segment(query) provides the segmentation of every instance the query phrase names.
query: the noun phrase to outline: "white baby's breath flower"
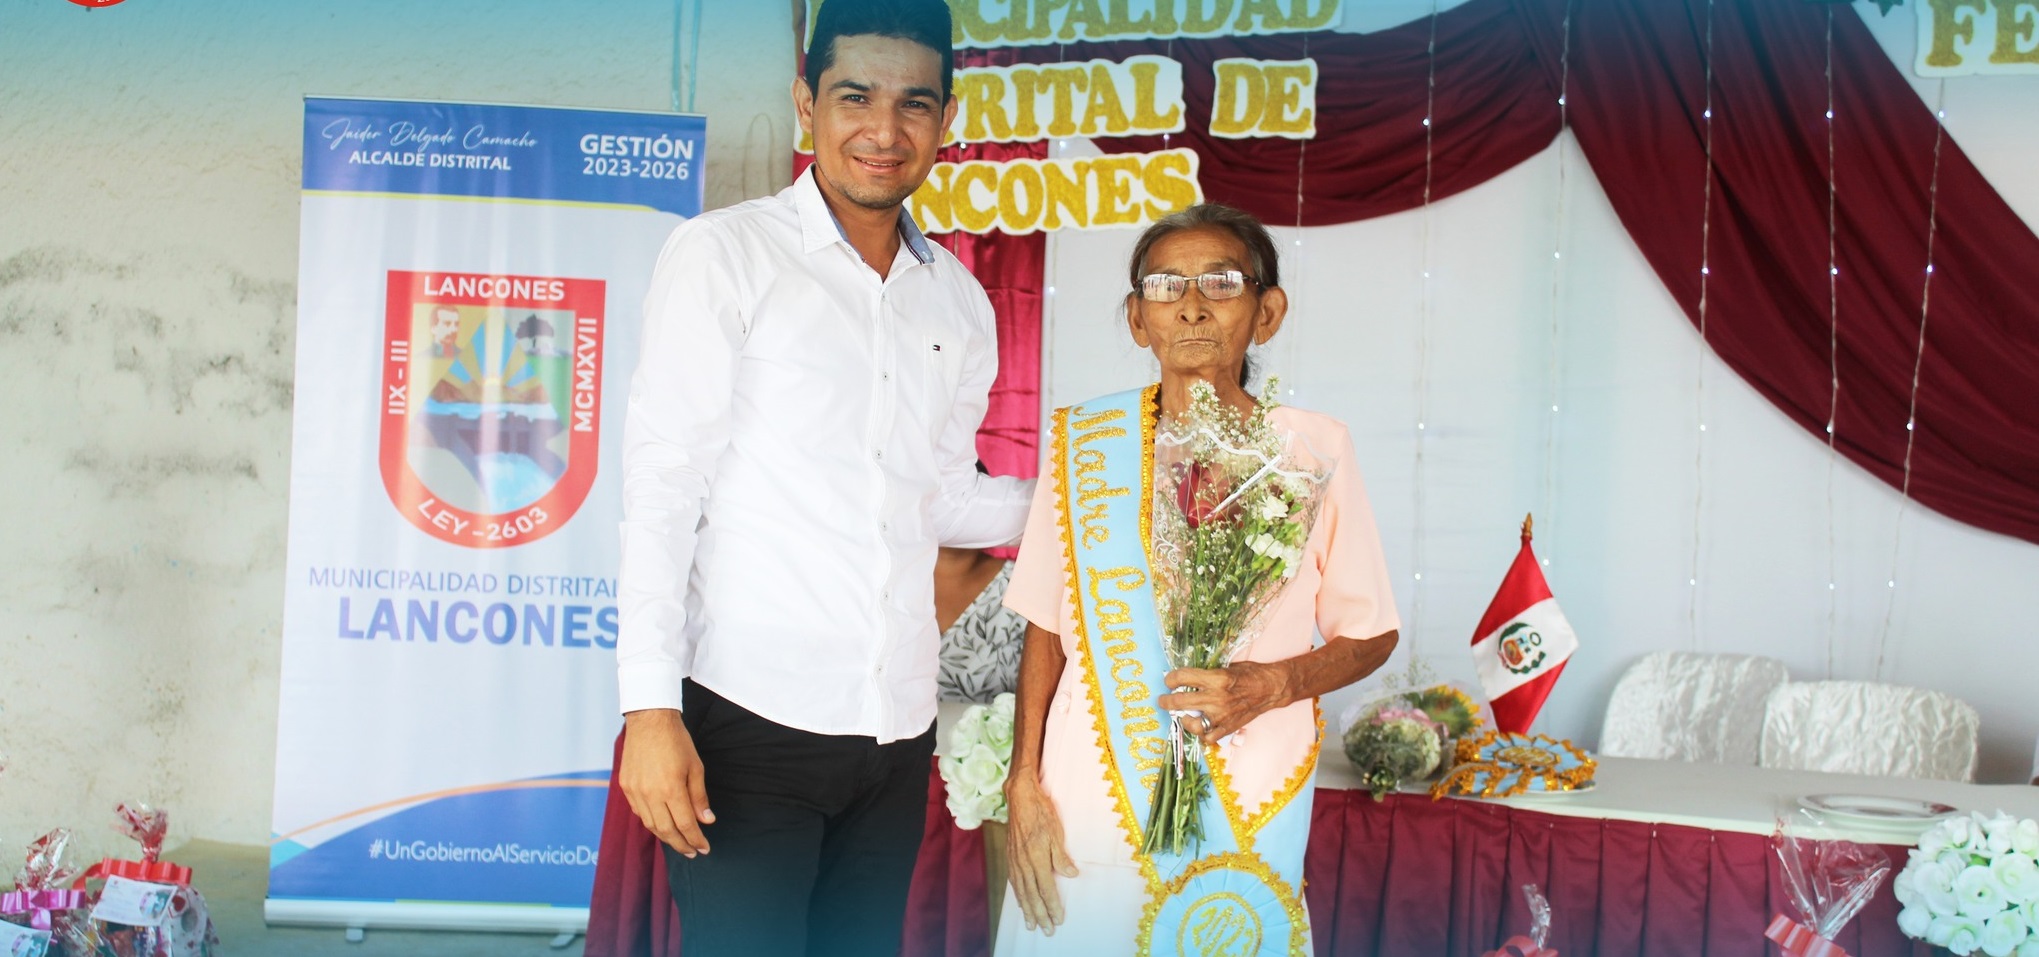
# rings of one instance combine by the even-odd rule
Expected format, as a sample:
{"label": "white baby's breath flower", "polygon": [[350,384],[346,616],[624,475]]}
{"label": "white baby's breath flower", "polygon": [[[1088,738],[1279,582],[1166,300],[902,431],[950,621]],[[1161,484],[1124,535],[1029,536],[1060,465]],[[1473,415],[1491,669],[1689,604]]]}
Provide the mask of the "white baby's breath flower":
{"label": "white baby's breath flower", "polygon": [[1259,515],[1263,520],[1271,522],[1279,520],[1287,516],[1289,512],[1288,505],[1277,495],[1270,494],[1263,497],[1259,507]]}

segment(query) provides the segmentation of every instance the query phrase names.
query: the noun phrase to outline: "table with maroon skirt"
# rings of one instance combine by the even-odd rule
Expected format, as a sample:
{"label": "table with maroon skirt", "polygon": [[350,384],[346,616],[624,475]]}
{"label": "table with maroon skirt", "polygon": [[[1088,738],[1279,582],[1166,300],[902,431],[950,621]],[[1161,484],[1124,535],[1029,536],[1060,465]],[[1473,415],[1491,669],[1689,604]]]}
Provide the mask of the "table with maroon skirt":
{"label": "table with maroon skirt", "polygon": [[[1385,957],[1476,957],[1530,926],[1520,886],[1534,882],[1548,895],[1554,917],[1549,945],[1565,957],[1716,957],[1781,953],[1762,936],[1773,914],[1788,910],[1769,837],[1776,819],[1805,794],[1852,794],[1931,799],[1967,809],[2039,817],[2039,787],[1974,785],[1619,758],[1603,759],[1594,790],[1573,796],[1489,801],[1394,794],[1379,802],[1362,790],[1343,756],[1328,748],[1318,778],[1305,884],[1317,955],[1381,955]],[[946,810],[941,780],[931,773],[927,829],[908,904],[902,953],[908,957],[982,957],[990,952],[982,832],[957,829]],[[679,932],[656,845],[612,789],[589,924],[588,957],[670,957],[679,953]],[[1836,940],[1853,957],[1931,954],[1931,949],[1902,937],[1894,920],[1898,908],[1887,881],[1864,911]],[[1884,845],[1896,869],[1905,863],[1904,839],[1871,830],[1836,830],[1835,836]]]}

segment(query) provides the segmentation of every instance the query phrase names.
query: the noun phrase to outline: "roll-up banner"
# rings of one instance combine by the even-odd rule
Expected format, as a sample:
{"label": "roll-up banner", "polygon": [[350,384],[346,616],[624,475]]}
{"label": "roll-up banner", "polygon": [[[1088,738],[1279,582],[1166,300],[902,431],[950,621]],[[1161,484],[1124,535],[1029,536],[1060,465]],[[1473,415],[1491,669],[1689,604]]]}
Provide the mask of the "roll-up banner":
{"label": "roll-up banner", "polygon": [[617,718],[614,681],[620,420],[646,286],[665,236],[702,207],[703,118],[685,115],[432,102],[307,98],[305,116],[294,426],[277,762],[267,918],[274,923],[572,932],[585,926]]}

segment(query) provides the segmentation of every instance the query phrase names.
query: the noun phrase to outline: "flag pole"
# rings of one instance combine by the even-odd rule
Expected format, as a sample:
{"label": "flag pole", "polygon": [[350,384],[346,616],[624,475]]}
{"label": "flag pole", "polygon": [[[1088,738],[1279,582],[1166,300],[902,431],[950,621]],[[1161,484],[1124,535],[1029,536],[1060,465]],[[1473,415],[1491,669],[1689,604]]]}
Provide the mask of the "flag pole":
{"label": "flag pole", "polygon": [[1524,542],[1528,542],[1532,539],[1533,519],[1533,513],[1524,515],[1526,516],[1521,528],[1521,537]]}

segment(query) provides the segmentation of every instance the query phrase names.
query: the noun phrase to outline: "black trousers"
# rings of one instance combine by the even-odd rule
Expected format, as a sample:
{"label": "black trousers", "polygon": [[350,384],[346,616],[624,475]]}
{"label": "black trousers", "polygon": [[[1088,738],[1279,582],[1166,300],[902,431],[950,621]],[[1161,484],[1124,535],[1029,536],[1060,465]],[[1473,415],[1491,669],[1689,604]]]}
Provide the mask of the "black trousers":
{"label": "black trousers", "polygon": [[879,745],[873,737],[816,734],[775,724],[689,680],[683,687],[683,718],[703,762],[707,795],[717,821],[703,828],[712,852],[689,859],[665,848],[671,888],[679,910],[683,950],[688,957],[806,957],[812,955],[895,957],[899,951],[907,894],[924,829],[934,727],[915,738]]}

